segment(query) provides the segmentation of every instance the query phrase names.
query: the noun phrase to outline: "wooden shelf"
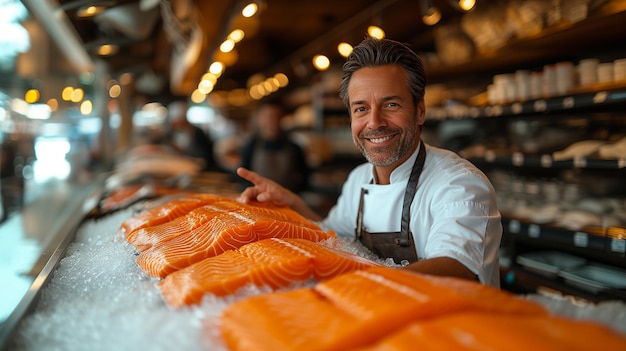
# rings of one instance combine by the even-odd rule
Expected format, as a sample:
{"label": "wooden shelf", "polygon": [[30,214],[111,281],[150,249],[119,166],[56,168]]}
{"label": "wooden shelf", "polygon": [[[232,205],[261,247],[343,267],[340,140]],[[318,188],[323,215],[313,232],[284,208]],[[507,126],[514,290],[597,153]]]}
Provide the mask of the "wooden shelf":
{"label": "wooden shelf", "polygon": [[454,66],[444,65],[430,65],[425,67],[430,83],[435,83],[468,75],[486,74],[505,70],[537,67],[541,67],[545,62],[561,60],[575,60],[582,59],[589,51],[613,47],[618,48],[624,45],[623,39],[626,35],[626,1],[612,1],[591,12],[587,19],[573,24],[565,23],[547,28],[535,36],[519,39],[511,39],[505,47],[493,52],[478,55],[468,62],[463,64]]}
{"label": "wooden shelf", "polygon": [[[472,106],[457,106],[453,108],[432,108],[427,109],[426,121],[431,122],[453,119],[498,118],[529,116],[541,116],[547,114],[569,113],[584,112],[589,110],[596,111],[613,108],[616,106],[626,105],[626,85],[621,84],[619,85],[604,86],[607,90],[585,90],[579,89],[579,93],[560,96],[544,99],[538,99],[502,105],[491,105],[482,107]],[[601,87],[597,85],[594,89]]]}

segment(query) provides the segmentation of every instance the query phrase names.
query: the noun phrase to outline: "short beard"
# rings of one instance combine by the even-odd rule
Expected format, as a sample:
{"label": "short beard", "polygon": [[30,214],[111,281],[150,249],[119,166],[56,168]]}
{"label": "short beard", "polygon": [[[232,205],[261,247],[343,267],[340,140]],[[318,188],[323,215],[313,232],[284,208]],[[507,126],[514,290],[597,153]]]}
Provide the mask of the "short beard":
{"label": "short beard", "polygon": [[[415,144],[417,126],[413,125],[408,127],[399,143],[397,143],[395,149],[391,149],[394,145],[388,147],[374,148],[374,152],[371,152],[365,148],[361,138],[353,137],[353,142],[361,153],[369,163],[376,167],[387,167],[394,164],[406,156],[409,152],[413,151],[413,147]],[[391,156],[385,158],[383,158],[387,155]]]}

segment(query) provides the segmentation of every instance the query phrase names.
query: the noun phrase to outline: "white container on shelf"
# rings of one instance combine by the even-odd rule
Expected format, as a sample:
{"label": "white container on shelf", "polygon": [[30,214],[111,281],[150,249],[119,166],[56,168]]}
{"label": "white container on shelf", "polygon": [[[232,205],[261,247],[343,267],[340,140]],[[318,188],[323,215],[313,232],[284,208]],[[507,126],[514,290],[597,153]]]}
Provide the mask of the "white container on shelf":
{"label": "white container on shelf", "polygon": [[548,64],[543,67],[543,96],[547,98],[557,95],[556,72],[556,65],[552,64]]}
{"label": "white container on shelf", "polygon": [[539,71],[535,71],[530,74],[530,84],[529,97],[532,99],[538,99],[543,97],[543,73]]}
{"label": "white container on shelf", "polygon": [[508,103],[516,101],[517,97],[517,91],[514,74],[498,74],[493,77],[493,83],[497,92],[496,96],[500,99],[498,103]]}
{"label": "white container on shelf", "polygon": [[596,58],[585,59],[580,61],[577,67],[578,71],[579,83],[583,86],[595,84],[598,82],[598,70],[599,60]]}
{"label": "white container on shelf", "polygon": [[598,64],[598,82],[601,83],[609,83],[613,82],[614,78],[614,67],[613,62],[607,62],[603,63]]}
{"label": "white container on shelf", "polygon": [[614,81],[618,82],[621,81],[626,81],[626,58],[621,58],[613,61],[613,67]]}
{"label": "white container on shelf", "polygon": [[575,72],[574,63],[567,61],[555,63],[556,79],[556,91],[558,95],[564,95],[568,93],[573,87],[575,82]]}
{"label": "white container on shelf", "polygon": [[530,72],[526,70],[517,70],[515,73],[515,78],[517,98],[518,101],[525,101],[529,99],[530,95]]}

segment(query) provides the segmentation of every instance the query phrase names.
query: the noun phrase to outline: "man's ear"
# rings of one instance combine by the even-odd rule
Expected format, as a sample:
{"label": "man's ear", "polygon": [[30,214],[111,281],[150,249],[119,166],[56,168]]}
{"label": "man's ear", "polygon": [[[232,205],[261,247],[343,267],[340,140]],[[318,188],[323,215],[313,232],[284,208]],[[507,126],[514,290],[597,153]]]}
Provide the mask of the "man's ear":
{"label": "man's ear", "polygon": [[418,103],[416,111],[418,125],[421,126],[425,123],[425,104],[423,99]]}

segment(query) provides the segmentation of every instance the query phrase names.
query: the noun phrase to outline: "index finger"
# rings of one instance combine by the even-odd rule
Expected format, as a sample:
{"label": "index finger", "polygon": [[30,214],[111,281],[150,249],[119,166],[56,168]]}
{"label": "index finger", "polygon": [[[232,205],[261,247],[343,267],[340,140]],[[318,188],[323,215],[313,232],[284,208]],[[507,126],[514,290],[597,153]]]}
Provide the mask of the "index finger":
{"label": "index finger", "polygon": [[253,171],[247,169],[243,167],[238,167],[236,171],[237,175],[249,181],[255,185],[255,186],[258,185],[263,182],[265,178],[257,173]]}

